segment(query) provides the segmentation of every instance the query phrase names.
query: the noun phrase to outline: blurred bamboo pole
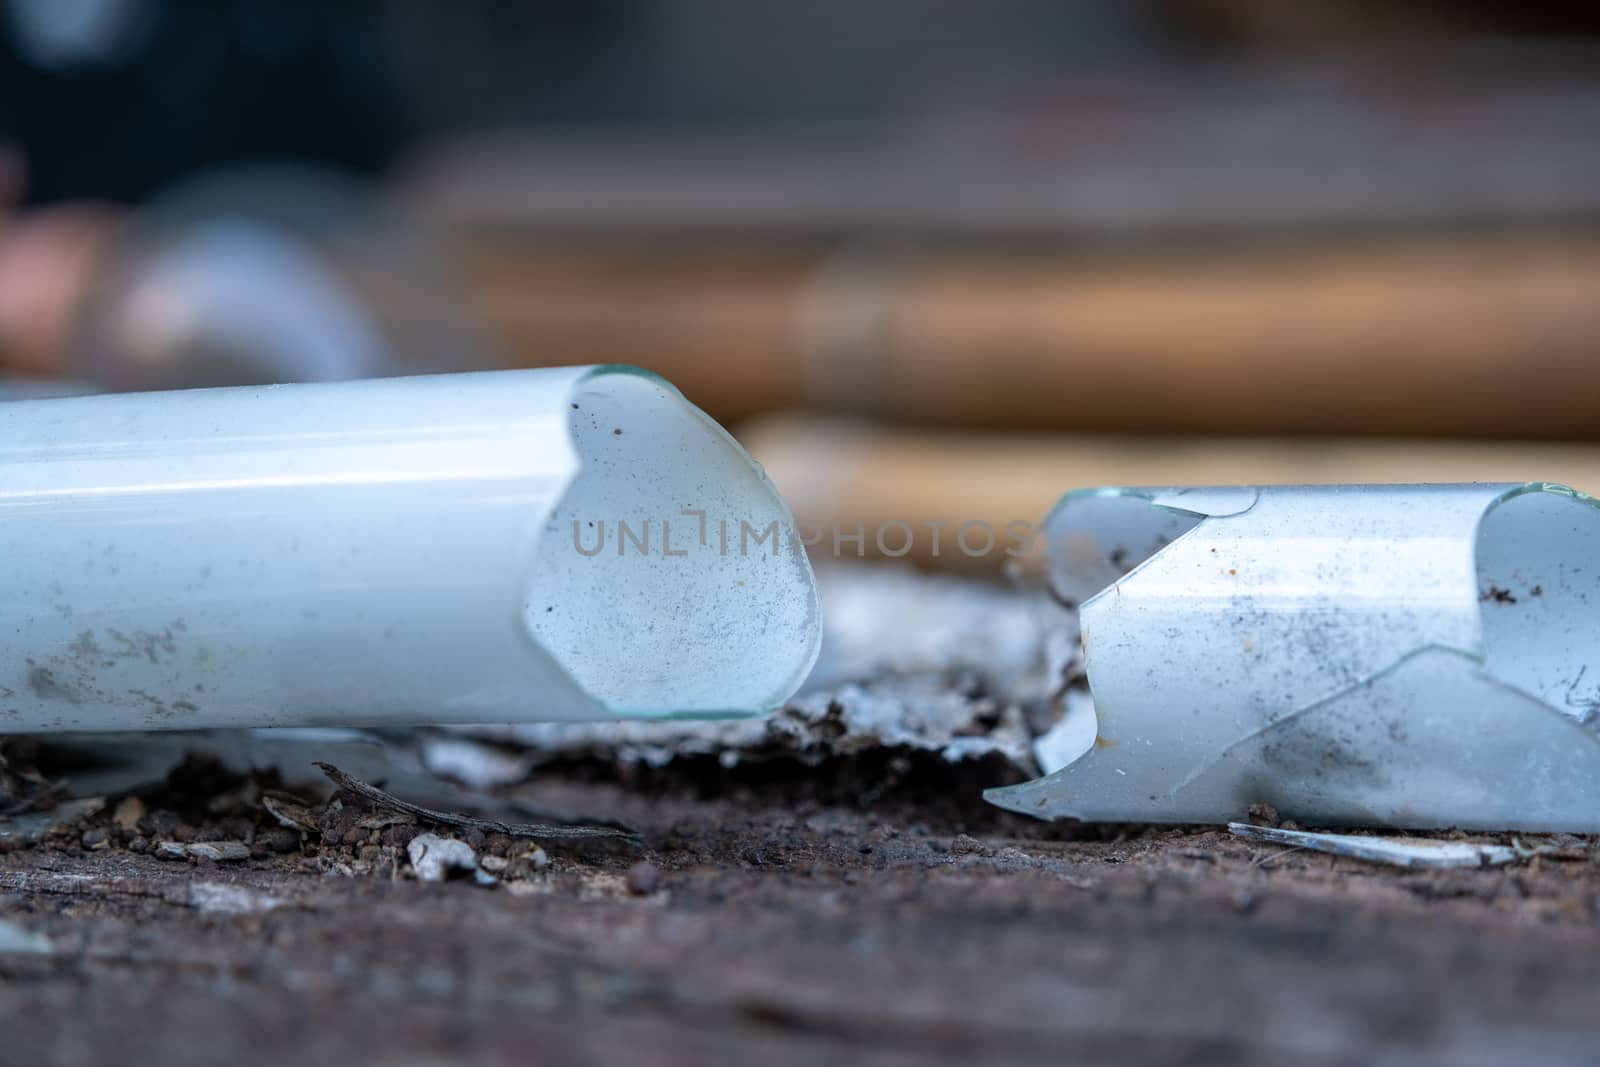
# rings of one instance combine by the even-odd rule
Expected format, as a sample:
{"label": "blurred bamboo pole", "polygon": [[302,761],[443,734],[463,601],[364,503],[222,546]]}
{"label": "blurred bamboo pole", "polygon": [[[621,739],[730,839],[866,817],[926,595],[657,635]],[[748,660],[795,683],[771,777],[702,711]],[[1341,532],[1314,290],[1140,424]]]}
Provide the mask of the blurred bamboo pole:
{"label": "blurred bamboo pole", "polygon": [[[802,524],[823,529],[822,551],[831,552],[831,530],[865,531],[861,550],[867,557],[882,556],[873,532],[894,523],[910,523],[916,536],[904,558],[940,567],[994,570],[1006,557],[1003,535],[990,552],[971,556],[953,547],[954,532],[964,523],[981,521],[1000,534],[1014,521],[1037,525],[1068,489],[1094,486],[1554,481],[1600,496],[1600,445],[1376,439],[1260,438],[951,433],[891,427],[847,420],[781,414],[741,426],[738,437],[764,466]],[[943,551],[934,559],[930,524],[943,523]],[[905,533],[897,530],[885,539],[891,555],[899,556]],[[845,540],[843,554],[854,557],[857,542]]]}
{"label": "blurred bamboo pole", "polygon": [[778,408],[841,410],[929,424],[1039,429],[1591,438],[1600,434],[1600,236],[1523,233],[1268,245],[1231,244],[1156,252],[1080,252],[1006,247],[842,251],[791,243],[543,241],[480,237],[465,245],[469,288],[478,313],[518,366],[604,360],[640,363],[666,375],[714,415],[727,421]]}

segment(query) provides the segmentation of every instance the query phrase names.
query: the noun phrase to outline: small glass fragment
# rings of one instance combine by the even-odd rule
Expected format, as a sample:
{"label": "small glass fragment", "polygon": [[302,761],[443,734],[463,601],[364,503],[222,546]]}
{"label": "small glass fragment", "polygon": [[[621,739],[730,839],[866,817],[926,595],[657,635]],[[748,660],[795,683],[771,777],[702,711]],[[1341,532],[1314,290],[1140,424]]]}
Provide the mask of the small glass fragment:
{"label": "small glass fragment", "polygon": [[1086,490],[1069,494],[1046,522],[1051,581],[1064,629],[1077,628],[1087,689],[1073,711],[1094,716],[1064,767],[1036,781],[987,792],[994,804],[1038,817],[1117,821],[1226,822],[1263,803],[1304,824],[1600,832],[1600,509],[1595,500],[1561,485],[1525,484]]}
{"label": "small glass fragment", "polygon": [[1517,849],[1507,845],[1448,840],[1382,837],[1360,834],[1337,834],[1259,826],[1247,823],[1230,823],[1227,830],[1235,836],[1284,846],[1291,850],[1309,850],[1403,868],[1418,869],[1472,868],[1504,865],[1522,858]]}

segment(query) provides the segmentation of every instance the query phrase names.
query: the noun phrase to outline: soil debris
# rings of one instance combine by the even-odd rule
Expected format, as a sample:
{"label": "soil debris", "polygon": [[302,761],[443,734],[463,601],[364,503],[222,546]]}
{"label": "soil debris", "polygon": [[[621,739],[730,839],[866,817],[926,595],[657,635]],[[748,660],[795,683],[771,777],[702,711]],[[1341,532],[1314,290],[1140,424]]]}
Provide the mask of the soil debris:
{"label": "soil debris", "polygon": [[424,833],[412,839],[407,846],[407,853],[413,868],[420,880],[427,882],[442,882],[455,873],[471,874],[479,872],[477,857],[473,849],[461,840]]}
{"label": "soil debris", "polygon": [[655,864],[641,861],[630,866],[624,876],[625,885],[629,893],[638,896],[649,896],[656,892],[660,883],[660,870]]}
{"label": "soil debris", "polygon": [[137,831],[139,822],[144,818],[146,811],[145,806],[141,798],[136,795],[129,795],[118,803],[112,814],[112,820],[116,827],[125,832]]}
{"label": "soil debris", "polygon": [[15,848],[35,843],[54,833],[69,831],[83,819],[101,811],[105,805],[104,797],[91,797],[57,803],[44,810],[6,818],[0,824],[0,846]]}
{"label": "soil debris", "polygon": [[61,796],[63,784],[49,779],[36,767],[37,743],[34,739],[25,737],[0,738],[0,816],[12,816],[45,810],[53,807]]}
{"label": "soil debris", "polygon": [[315,765],[339,787],[373,804],[413,817],[419,821],[487,834],[493,833],[522,838],[580,840],[617,840],[637,845],[641,843],[640,835],[632,830],[590,825],[565,825],[509,823],[427,808],[405,801],[376,787],[352,777],[326,762],[316,761]]}
{"label": "soil debris", "polygon": [[251,858],[251,848],[238,842],[208,842],[182,843],[174,841],[159,842],[153,854],[158,858],[171,860],[192,858],[210,860],[214,862],[240,861]]}
{"label": "soil debris", "polygon": [[[977,1056],[1017,1063],[1058,1063],[1064,1046],[1085,1062],[1379,1063],[1397,1039],[1414,1062],[1460,1063],[1463,1033],[1493,1062],[1523,1062],[1530,1033],[1542,1034],[1538,1059],[1580,1062],[1595,1042],[1591,971],[1600,943],[1600,855],[1584,837],[1539,839],[1560,849],[1508,867],[1407,870],[1243,841],[1217,829],[1047,824],[994,809],[932,753],[890,785],[884,755],[800,769],[699,766],[705,777],[661,770],[632,782],[574,765],[551,766],[506,801],[617,818],[643,830],[649,852],[545,857],[530,839],[430,826],[344,790],[305,805],[319,822],[317,834],[283,827],[257,803],[254,846],[283,834],[294,847],[232,864],[164,863],[123,847],[109,809],[0,860],[0,919],[50,941],[53,956],[6,955],[0,1019],[16,1062],[271,1063],[409,1061],[423,1048],[439,1059],[511,1063],[545,1041],[571,1051],[570,1061],[722,1062],[758,1055],[773,1066],[838,1060],[893,1064]],[[140,835],[212,839],[241,813],[208,814],[210,795],[185,799],[164,789],[147,795]],[[501,888],[477,893],[466,871],[440,885],[411,876],[408,844],[428,832],[465,846]],[[654,893],[638,897],[628,871],[643,857],[659,872]],[[239,797],[238,782],[191,772],[184,779]],[[84,850],[82,832],[108,826],[112,848]],[[263,798],[282,785],[258,776]],[[1515,1034],[1494,1038],[1509,1017]]]}
{"label": "soil debris", "polygon": [[283,795],[264,793],[261,799],[262,808],[285,829],[307,833],[320,833],[320,823],[309,807],[298,801]]}

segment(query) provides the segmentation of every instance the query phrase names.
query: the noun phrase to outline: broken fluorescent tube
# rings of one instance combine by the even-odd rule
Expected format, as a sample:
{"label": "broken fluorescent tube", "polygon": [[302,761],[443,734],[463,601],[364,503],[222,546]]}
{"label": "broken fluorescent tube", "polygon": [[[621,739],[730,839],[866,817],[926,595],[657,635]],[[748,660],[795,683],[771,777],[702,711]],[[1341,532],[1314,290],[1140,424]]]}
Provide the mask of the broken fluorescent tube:
{"label": "broken fluorescent tube", "polygon": [[761,713],[781,704],[804,680],[820,645],[816,588],[784,502],[735,441],[662,379],[630,368],[600,367],[25,401],[0,406],[0,725],[7,732],[337,724],[466,723]]}
{"label": "broken fluorescent tube", "polygon": [[1228,822],[1261,803],[1303,823],[1600,832],[1600,505],[1562,485],[1514,484],[1088,490],[1069,494],[1046,522],[1051,581],[1067,636],[1082,638],[1077,680],[1088,685],[1055,730],[1071,744],[1047,777],[986,794],[997,805],[1037,816],[1121,821]]}

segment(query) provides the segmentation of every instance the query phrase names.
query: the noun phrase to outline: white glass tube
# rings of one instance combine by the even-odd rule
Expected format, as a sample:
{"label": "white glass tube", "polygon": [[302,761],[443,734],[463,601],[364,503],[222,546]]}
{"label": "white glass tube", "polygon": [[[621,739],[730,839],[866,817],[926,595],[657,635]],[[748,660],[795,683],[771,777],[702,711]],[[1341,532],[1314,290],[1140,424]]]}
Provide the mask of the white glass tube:
{"label": "white glass tube", "polygon": [[807,675],[820,641],[815,585],[788,511],[759,468],[723,430],[655,375],[613,367],[515,371],[354,382],[22,401],[0,405],[0,731],[108,730],[280,725],[453,723],[761,713],[781,704]]}
{"label": "white glass tube", "polygon": [[1079,625],[1090,699],[1068,703],[1069,713],[1093,720],[1062,727],[1079,742],[1055,774],[987,795],[1001,806],[1039,816],[1121,821],[1227,822],[1259,803],[1309,823],[1600,832],[1600,506],[1565,486],[1516,484],[1090,490],[1069,494],[1047,521],[1052,586],[1067,608],[1062,625]]}

